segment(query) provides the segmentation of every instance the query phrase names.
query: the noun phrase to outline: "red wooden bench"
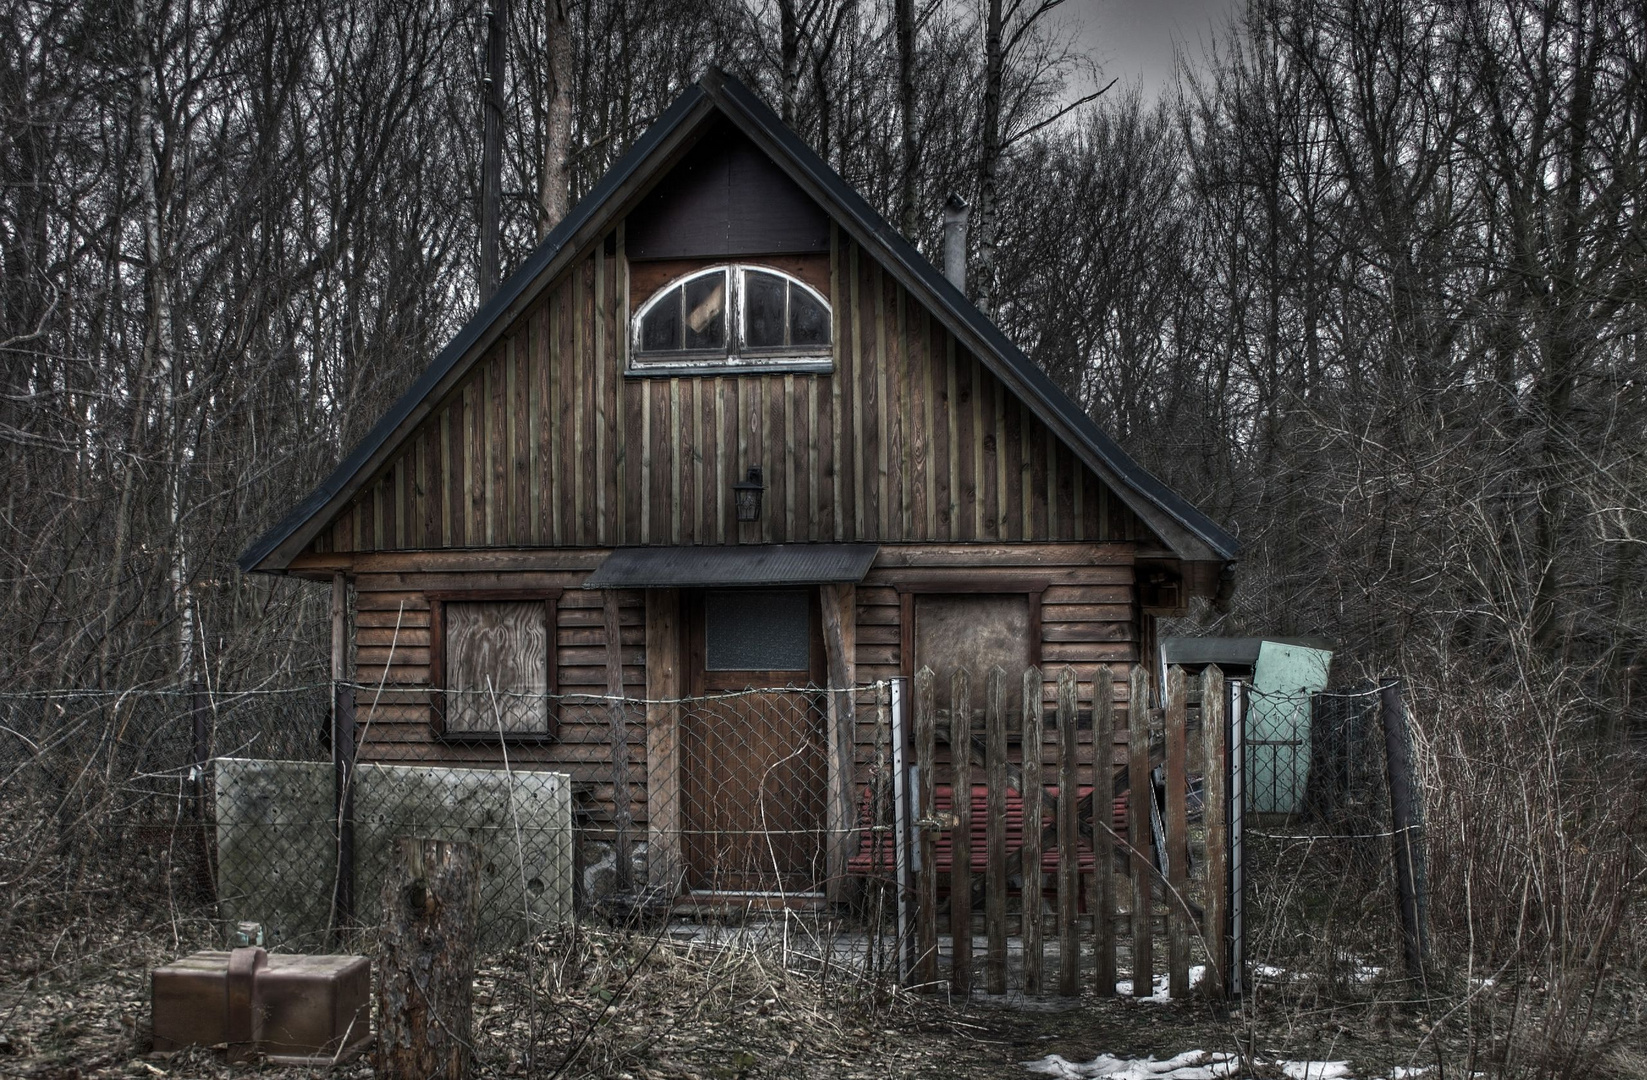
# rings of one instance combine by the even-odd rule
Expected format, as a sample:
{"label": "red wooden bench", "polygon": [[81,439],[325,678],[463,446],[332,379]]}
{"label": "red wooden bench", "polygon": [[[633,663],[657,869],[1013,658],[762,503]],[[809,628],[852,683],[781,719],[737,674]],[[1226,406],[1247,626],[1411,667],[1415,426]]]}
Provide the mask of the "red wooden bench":
{"label": "red wooden bench", "polygon": [[[895,852],[890,833],[874,830],[870,790],[866,788],[860,804],[860,846],[848,861],[848,873],[857,876],[893,876],[895,872]],[[975,878],[981,881],[987,869],[988,849],[987,820],[988,786],[972,785],[971,846],[969,864]],[[1006,844],[1010,874],[1020,870],[1023,833],[1023,804],[1020,792],[1009,787],[1006,802]],[[1056,874],[1060,857],[1056,837],[1055,802],[1059,786],[1050,784],[1046,789],[1041,865],[1043,874]],[[948,889],[953,868],[952,829],[938,829],[935,838],[935,863],[941,892]],[[936,785],[933,818],[952,821],[952,785]],[[1111,826],[1118,835],[1127,835],[1127,797],[1124,793],[1112,802]],[[1081,872],[1090,872],[1094,868],[1092,843],[1084,837],[1077,840],[1077,861]],[[1089,785],[1078,788],[1078,798],[1088,798],[1093,790]]]}

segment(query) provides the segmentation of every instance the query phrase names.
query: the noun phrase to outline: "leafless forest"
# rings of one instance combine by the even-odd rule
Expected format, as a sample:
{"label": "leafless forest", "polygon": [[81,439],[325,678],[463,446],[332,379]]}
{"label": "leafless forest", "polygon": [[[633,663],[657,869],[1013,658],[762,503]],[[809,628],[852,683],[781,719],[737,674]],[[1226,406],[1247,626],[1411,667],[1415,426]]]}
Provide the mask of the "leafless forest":
{"label": "leafless forest", "polygon": [[[713,64],[756,86],[829,162],[937,262],[944,197],[957,191],[972,204],[970,294],[1131,453],[1241,537],[1245,550],[1230,610],[1196,612],[1193,632],[1327,635],[1345,677],[1401,674],[1410,689],[1426,803],[1436,952],[1474,973],[1541,972],[1540,1031],[1552,1073],[1590,1061],[1595,1029],[1641,1028],[1643,1001],[1612,988],[1647,976],[1642,894],[1647,675],[1647,7],[1627,0],[1258,0],[1157,100],[1107,78],[1062,33],[1058,0],[750,0],[546,0],[513,5],[504,92],[501,272],[522,263],[555,199],[544,165],[560,84],[570,109],[571,197],[583,194],[684,87]],[[381,0],[6,0],[0,24],[0,528],[0,691],[37,707],[67,688],[122,693],[196,682],[237,690],[317,684],[327,676],[325,590],[238,573],[235,554],[322,477],[472,312],[478,303],[484,3]],[[64,897],[83,885],[35,862],[4,859],[7,894]],[[1491,1010],[1466,992],[1453,1022]]]}

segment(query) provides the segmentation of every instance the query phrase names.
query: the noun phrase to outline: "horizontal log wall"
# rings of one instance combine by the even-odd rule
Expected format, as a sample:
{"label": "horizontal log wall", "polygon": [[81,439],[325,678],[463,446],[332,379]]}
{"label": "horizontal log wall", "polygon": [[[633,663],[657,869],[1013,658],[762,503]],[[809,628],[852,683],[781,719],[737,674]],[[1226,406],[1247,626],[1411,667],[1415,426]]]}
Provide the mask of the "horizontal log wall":
{"label": "horizontal log wall", "polygon": [[[1151,540],[1144,526],[1106,487],[874,260],[838,233],[829,269],[837,350],[833,374],[629,378],[623,375],[623,253],[608,257],[601,242],[527,310],[312,548],[316,553],[488,547],[713,544],[801,541]],[[738,526],[730,486],[757,463],[765,470],[765,509],[758,524]]]}
{"label": "horizontal log wall", "polygon": [[[356,710],[360,760],[383,763],[441,763],[464,766],[502,767],[503,755],[497,744],[437,741],[430,722],[428,591],[566,589],[556,604],[555,644],[559,694],[607,694],[606,644],[601,592],[578,589],[588,571],[478,571],[468,567],[441,572],[384,570],[357,574],[356,649]],[[613,821],[612,748],[609,710],[602,704],[561,703],[557,738],[548,743],[510,742],[507,754],[511,767],[549,768],[570,774],[576,796],[573,806],[598,834],[609,830]],[[644,639],[644,594],[637,591],[619,592],[619,625],[625,693],[637,699],[645,696]],[[646,821],[644,710],[634,709],[626,730],[630,751],[632,820],[639,826]]]}
{"label": "horizontal log wall", "polygon": [[[606,640],[599,592],[578,587],[606,554],[604,550],[572,552],[468,552],[384,554],[360,557],[355,571],[357,715],[361,760],[388,763],[435,763],[496,767],[503,762],[497,745],[438,741],[429,726],[429,594],[478,590],[564,590],[556,604],[555,635],[558,691],[563,695],[606,694]],[[975,591],[1012,591],[1027,581],[1042,585],[1041,652],[1046,707],[1053,708],[1058,670],[1067,663],[1077,670],[1082,716],[1092,709],[1092,680],[1100,664],[1113,664],[1117,680],[1111,690],[1124,724],[1128,700],[1125,669],[1138,659],[1138,622],[1130,545],[1053,545],[883,548],[882,557],[856,592],[856,680],[860,685],[905,674],[901,592],[962,582]],[[614,821],[609,715],[603,706],[566,705],[559,713],[559,735],[552,743],[510,743],[510,766],[554,769],[571,774],[585,826],[605,835]],[[619,595],[619,630],[625,694],[640,700],[646,696],[645,593],[623,590]],[[647,818],[645,709],[634,707],[628,725],[631,819],[642,835]],[[867,783],[875,749],[877,713],[870,695],[862,696],[855,733],[855,791]],[[1113,754],[1116,764],[1125,763],[1125,730],[1119,730]],[[980,710],[984,699],[980,674],[971,699]],[[1079,734],[1083,747],[1091,743],[1091,724],[1085,722]],[[1047,761],[1057,761],[1049,725]],[[1008,698],[1017,702],[1022,688],[1008,687]],[[539,569],[553,558],[566,569]],[[947,709],[947,672],[939,702]],[[939,746],[939,761],[949,762],[947,746]]]}

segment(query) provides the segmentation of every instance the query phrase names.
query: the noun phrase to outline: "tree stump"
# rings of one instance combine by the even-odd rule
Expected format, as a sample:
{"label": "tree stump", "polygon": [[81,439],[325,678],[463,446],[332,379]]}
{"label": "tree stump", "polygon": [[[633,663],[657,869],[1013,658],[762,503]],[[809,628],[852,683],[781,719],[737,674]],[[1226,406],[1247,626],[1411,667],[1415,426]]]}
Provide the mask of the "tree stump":
{"label": "tree stump", "polygon": [[402,838],[398,846],[398,858],[384,884],[384,916],[378,960],[378,1024],[375,1065],[378,1075],[403,1080],[465,1080],[470,1074],[472,1055],[472,986],[474,966],[475,919],[478,897],[478,855],[471,843]]}

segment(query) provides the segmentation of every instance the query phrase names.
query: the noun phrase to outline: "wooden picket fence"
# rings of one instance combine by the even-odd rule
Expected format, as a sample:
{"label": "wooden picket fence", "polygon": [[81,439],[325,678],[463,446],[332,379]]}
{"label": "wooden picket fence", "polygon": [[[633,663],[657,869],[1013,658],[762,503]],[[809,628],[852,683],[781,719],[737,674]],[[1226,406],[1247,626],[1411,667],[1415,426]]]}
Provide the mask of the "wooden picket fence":
{"label": "wooden picket fence", "polygon": [[[1089,979],[1099,995],[1114,996],[1123,943],[1134,997],[1154,994],[1156,921],[1164,921],[1168,990],[1174,999],[1189,995],[1192,956],[1208,967],[1199,991],[1217,999],[1226,992],[1229,882],[1228,756],[1224,677],[1210,665],[1194,681],[1199,700],[1199,761],[1204,782],[1199,864],[1192,891],[1188,756],[1191,682],[1180,667],[1168,669],[1163,708],[1150,709],[1150,674],[1139,664],[1127,675],[1126,724],[1118,723],[1116,672],[1106,665],[1083,687],[1070,666],[1058,671],[1050,725],[1039,668],[1023,671],[1018,709],[1009,707],[1010,678],[997,666],[983,678],[982,731],[978,731],[970,673],[956,670],[948,681],[948,709],[939,708],[940,678],[926,667],[915,676],[912,741],[915,770],[913,984],[934,991],[942,986],[941,930],[948,930],[948,985],[955,994],[968,995],[977,987],[978,945],[973,906],[982,838],[982,989],[996,995],[1014,988],[1032,996],[1047,992],[1046,953],[1049,938],[1057,943],[1057,993],[1071,997]],[[1112,829],[1119,774],[1124,767],[1127,835]],[[1152,741],[1165,772],[1164,807],[1154,800]],[[1014,929],[1022,957],[1021,978],[1010,981],[1009,949]],[[940,926],[940,890],[948,888],[949,926]],[[1080,689],[1090,694],[1089,722],[1077,710]],[[1009,884],[1019,880],[1017,913],[1011,911]],[[982,834],[974,814],[982,795]],[[939,758],[939,733],[951,752]],[[1020,753],[1009,753],[1015,735]]]}

